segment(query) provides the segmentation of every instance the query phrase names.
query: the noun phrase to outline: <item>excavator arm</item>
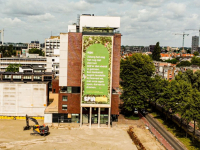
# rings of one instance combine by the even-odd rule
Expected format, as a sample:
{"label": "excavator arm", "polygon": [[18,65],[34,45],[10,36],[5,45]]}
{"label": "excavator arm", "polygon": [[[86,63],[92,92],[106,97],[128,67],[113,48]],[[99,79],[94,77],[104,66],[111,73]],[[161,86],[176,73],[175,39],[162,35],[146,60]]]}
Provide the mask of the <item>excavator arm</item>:
{"label": "excavator arm", "polygon": [[24,130],[30,130],[31,128],[31,126],[29,124],[29,119],[35,123],[35,125],[39,125],[36,119],[32,118],[27,115],[26,116],[26,126],[24,126]]}

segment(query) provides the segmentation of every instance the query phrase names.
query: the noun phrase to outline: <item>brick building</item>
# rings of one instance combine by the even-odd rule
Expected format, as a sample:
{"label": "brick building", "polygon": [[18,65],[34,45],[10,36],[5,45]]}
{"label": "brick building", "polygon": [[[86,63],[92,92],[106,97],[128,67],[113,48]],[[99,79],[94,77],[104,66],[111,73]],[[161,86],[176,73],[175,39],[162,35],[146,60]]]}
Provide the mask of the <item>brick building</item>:
{"label": "brick building", "polygon": [[117,30],[120,26],[120,17],[103,17],[91,15],[81,15],[78,19],[78,23],[68,26],[68,33],[60,33],[60,62],[59,79],[52,81],[52,92],[49,96],[52,102],[47,108],[45,112],[45,123],[62,122],[79,122],[81,127],[84,124],[89,124],[90,128],[94,124],[98,124],[98,128],[102,124],[108,123],[110,127],[110,121],[117,121],[119,111],[118,107],[119,103],[119,94],[116,92],[119,87],[120,60],[121,40],[121,35]]}

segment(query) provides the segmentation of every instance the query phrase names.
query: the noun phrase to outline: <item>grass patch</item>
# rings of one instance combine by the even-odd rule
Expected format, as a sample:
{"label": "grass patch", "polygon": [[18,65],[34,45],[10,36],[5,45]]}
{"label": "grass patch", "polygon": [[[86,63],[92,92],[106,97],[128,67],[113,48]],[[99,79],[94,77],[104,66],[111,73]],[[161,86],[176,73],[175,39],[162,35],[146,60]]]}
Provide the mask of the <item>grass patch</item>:
{"label": "grass patch", "polygon": [[181,130],[180,132],[180,128],[177,124],[173,123],[169,118],[166,122],[166,118],[162,116],[158,113],[156,112],[152,112],[151,115],[156,119],[162,124],[163,124],[167,131],[171,132],[178,140],[184,144],[187,149],[192,150],[200,150],[200,143],[197,141],[192,142],[192,140],[191,136],[187,135],[189,136],[186,138],[186,134],[185,131]]}
{"label": "grass patch", "polygon": [[132,116],[134,115],[130,116],[125,116],[126,119],[134,120],[138,120],[141,119],[137,116]]}

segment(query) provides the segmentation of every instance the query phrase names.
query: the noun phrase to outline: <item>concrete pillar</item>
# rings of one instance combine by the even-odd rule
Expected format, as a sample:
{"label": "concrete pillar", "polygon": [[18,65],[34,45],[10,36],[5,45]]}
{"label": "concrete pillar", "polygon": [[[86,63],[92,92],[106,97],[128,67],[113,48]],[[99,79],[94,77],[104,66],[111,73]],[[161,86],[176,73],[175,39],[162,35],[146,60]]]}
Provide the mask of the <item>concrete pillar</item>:
{"label": "concrete pillar", "polygon": [[99,106],[98,111],[98,128],[100,128],[100,112],[101,108]]}
{"label": "concrete pillar", "polygon": [[82,107],[80,107],[80,127],[82,127]]}
{"label": "concrete pillar", "polygon": [[42,81],[44,81],[44,76],[42,74]]}
{"label": "concrete pillar", "polygon": [[90,107],[90,111],[89,120],[89,126],[91,129],[91,124],[92,112],[92,107]]}
{"label": "concrete pillar", "polygon": [[111,108],[107,108],[109,109],[108,112],[108,126],[110,129],[110,119],[111,115],[110,117],[111,113]]}

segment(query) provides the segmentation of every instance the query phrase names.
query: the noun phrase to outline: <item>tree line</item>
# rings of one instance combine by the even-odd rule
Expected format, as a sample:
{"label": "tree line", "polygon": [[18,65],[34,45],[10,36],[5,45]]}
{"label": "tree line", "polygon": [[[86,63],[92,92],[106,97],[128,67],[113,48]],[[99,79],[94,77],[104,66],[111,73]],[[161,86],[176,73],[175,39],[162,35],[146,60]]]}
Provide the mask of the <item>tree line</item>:
{"label": "tree line", "polygon": [[122,80],[121,84],[123,91],[121,98],[123,101],[123,111],[127,114],[133,114],[135,108],[139,109],[145,109],[148,105],[147,100],[154,102],[163,106],[164,110],[173,114],[178,113],[181,117],[181,121],[185,120],[189,125],[189,122],[193,120],[193,121],[198,123],[200,129],[200,70],[195,72],[194,74],[192,70],[187,70],[185,73],[179,72],[175,79],[170,82],[160,77],[161,76],[154,75],[155,67],[151,58],[147,55],[138,54],[136,53],[131,56],[121,60],[120,73],[120,77]]}

